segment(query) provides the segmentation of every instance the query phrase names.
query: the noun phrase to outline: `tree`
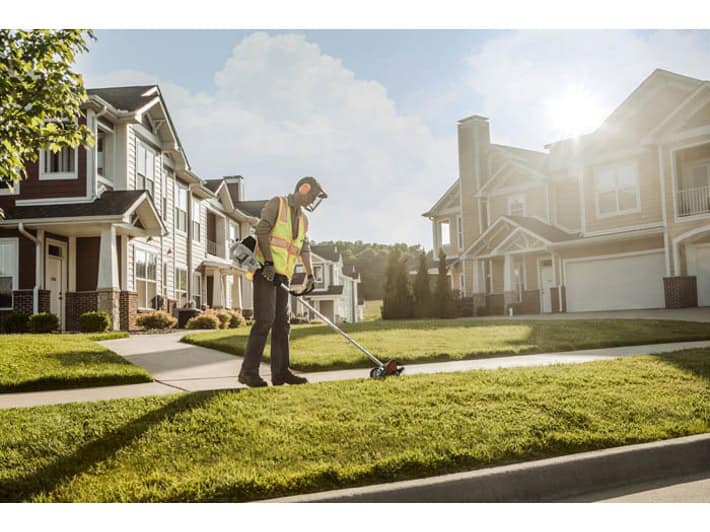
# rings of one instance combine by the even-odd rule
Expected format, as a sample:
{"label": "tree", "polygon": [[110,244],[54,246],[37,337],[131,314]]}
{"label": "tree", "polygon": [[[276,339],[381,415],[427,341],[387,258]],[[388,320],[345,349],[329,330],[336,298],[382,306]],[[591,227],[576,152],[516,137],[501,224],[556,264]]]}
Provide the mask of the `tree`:
{"label": "tree", "polygon": [[402,319],[412,317],[412,300],[409,287],[409,281],[405,261],[403,260],[399,249],[395,248],[391,252],[388,258],[386,272],[386,277],[382,311],[382,315],[383,319]]}
{"label": "tree", "polygon": [[0,180],[10,186],[26,177],[25,164],[36,161],[41,149],[48,149],[55,153],[66,147],[89,146],[93,144],[91,130],[79,122],[80,106],[87,98],[81,75],[72,71],[72,65],[77,54],[88,50],[84,37],[95,38],[92,30],[35,30],[29,31],[0,29]]}
{"label": "tree", "polygon": [[423,251],[419,258],[419,267],[415,278],[413,291],[414,293],[414,316],[420,318],[432,317],[432,298],[427,264],[426,255]]}
{"label": "tree", "polygon": [[446,255],[442,248],[440,250],[438,260],[438,272],[434,297],[434,308],[435,316],[439,318],[448,318],[453,316],[453,308],[449,278],[447,274]]}

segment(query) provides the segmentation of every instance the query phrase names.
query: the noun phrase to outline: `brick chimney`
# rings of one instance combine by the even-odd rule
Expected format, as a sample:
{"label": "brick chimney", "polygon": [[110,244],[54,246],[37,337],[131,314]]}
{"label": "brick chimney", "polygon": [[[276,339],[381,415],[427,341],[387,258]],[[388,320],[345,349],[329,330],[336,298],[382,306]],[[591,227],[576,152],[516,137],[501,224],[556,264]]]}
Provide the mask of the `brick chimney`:
{"label": "brick chimney", "polygon": [[458,144],[461,203],[464,229],[464,241],[466,247],[481,234],[482,230],[479,213],[480,205],[474,194],[488,181],[488,156],[490,148],[490,132],[488,118],[476,114],[458,121]]}

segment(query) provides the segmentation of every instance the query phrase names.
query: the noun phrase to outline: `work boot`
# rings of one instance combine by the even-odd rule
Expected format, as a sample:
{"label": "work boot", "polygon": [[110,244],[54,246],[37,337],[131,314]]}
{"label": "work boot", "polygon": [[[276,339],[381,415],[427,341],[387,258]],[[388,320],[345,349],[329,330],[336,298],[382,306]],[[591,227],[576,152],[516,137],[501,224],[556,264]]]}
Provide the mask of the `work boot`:
{"label": "work boot", "polygon": [[279,386],[285,384],[293,385],[304,384],[308,383],[308,381],[305,377],[301,377],[296,375],[289,371],[288,371],[282,376],[272,376],[272,384],[275,386]]}
{"label": "work boot", "polygon": [[268,383],[257,374],[238,374],[238,382],[246,385],[250,387],[263,387],[268,386]]}

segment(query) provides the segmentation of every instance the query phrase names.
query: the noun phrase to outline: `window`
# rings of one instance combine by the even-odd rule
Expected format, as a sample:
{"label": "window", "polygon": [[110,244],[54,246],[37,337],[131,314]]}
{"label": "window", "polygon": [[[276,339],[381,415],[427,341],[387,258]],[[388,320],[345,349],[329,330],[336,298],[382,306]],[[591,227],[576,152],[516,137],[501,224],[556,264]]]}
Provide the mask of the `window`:
{"label": "window", "polygon": [[40,150],[40,163],[39,165],[40,171],[39,180],[64,179],[77,179],[77,156],[78,150],[75,148],[64,148],[53,154],[51,150]]}
{"label": "window", "polygon": [[201,236],[201,205],[199,199],[192,198],[192,219],[193,233],[192,235],[193,241],[200,242]]}
{"label": "window", "polygon": [[139,249],[135,249],[135,269],[134,271],[136,292],[138,293],[138,304],[139,308],[151,308],[158,309],[160,306],[159,296],[157,292],[157,254]]}
{"label": "window", "polygon": [[153,197],[155,197],[154,173],[155,155],[152,151],[139,141],[136,146],[136,190],[148,190]]}
{"label": "window", "polygon": [[187,230],[187,216],[188,194],[188,188],[178,185],[176,187],[176,229],[185,233]]}
{"label": "window", "polygon": [[458,247],[459,249],[463,249],[464,245],[463,238],[463,224],[462,217],[458,215],[457,220],[457,241]]}
{"label": "window", "polygon": [[320,287],[323,287],[324,283],[323,276],[323,265],[318,264],[313,266],[313,270],[314,280],[316,284]]}
{"label": "window", "polygon": [[525,216],[525,199],[524,195],[515,195],[508,198],[508,211],[509,215],[516,216]]}
{"label": "window", "polygon": [[17,239],[0,239],[0,309],[13,309],[13,290],[17,288],[18,266],[18,244]]}
{"label": "window", "polygon": [[202,299],[202,278],[200,273],[194,271],[193,276],[193,288],[192,286],[193,295],[192,297],[195,308],[200,308]]}
{"label": "window", "polygon": [[20,182],[18,181],[13,183],[9,179],[5,178],[0,178],[0,196],[9,195],[18,195],[20,190]]}
{"label": "window", "polygon": [[464,296],[465,290],[465,277],[464,273],[460,273],[459,280],[459,290],[462,297]]}
{"label": "window", "polygon": [[639,207],[639,199],[637,167],[635,162],[628,162],[598,169],[595,174],[596,200],[596,206],[597,216],[608,216],[637,211]]}
{"label": "window", "polygon": [[187,303],[187,267],[175,267],[175,278],[174,282],[175,290],[175,295],[177,302],[178,307],[181,308],[185,307]]}
{"label": "window", "polygon": [[97,135],[96,145],[97,157],[97,174],[102,177],[105,176],[105,132],[99,131]]}
{"label": "window", "polygon": [[440,245],[443,246],[449,245],[451,243],[450,238],[450,224],[448,220],[447,221],[443,221],[439,223],[440,229]]}
{"label": "window", "polygon": [[240,235],[239,226],[236,224],[230,223],[229,226],[229,236],[230,242],[234,242],[240,239]]}

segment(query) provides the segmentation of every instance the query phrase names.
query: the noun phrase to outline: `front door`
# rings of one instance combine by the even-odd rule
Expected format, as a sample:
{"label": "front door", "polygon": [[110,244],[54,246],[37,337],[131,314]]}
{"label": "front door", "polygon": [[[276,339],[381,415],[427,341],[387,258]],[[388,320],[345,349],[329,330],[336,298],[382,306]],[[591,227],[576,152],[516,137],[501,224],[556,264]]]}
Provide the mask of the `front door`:
{"label": "front door", "polygon": [[63,302],[67,287],[66,254],[66,243],[47,239],[45,274],[45,288],[50,291],[50,312],[59,318],[60,325],[60,329],[64,331],[64,307]]}
{"label": "front door", "polygon": [[551,289],[554,285],[554,280],[552,264],[551,260],[545,260],[540,262],[541,274],[541,284],[542,310],[544,313],[548,313],[552,312],[551,299]]}

